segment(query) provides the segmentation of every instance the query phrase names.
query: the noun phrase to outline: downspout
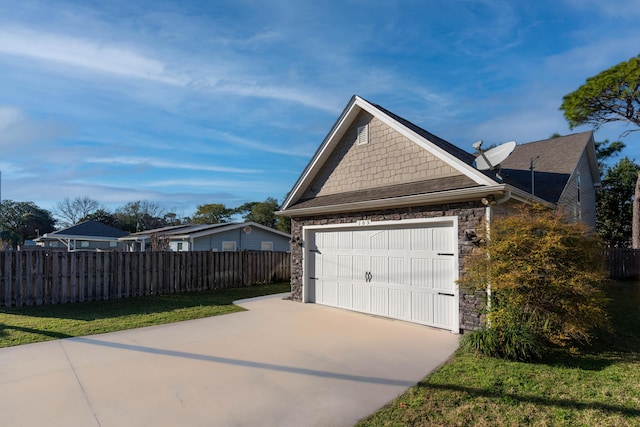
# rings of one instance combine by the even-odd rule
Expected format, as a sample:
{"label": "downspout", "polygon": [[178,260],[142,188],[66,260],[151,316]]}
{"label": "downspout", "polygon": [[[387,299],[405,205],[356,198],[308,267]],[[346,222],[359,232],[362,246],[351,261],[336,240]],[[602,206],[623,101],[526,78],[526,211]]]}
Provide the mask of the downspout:
{"label": "downspout", "polygon": [[[490,233],[492,214],[492,206],[495,205],[504,203],[508,201],[511,197],[511,191],[505,191],[504,195],[499,199],[495,200],[495,199],[492,200],[484,197],[481,201],[485,206],[485,217],[486,225],[485,223],[487,240],[490,240]],[[487,311],[489,312],[491,308],[491,282],[489,277],[486,290],[487,296]],[[490,317],[487,321],[487,326],[490,327],[491,326]],[[486,255],[490,260],[490,253]]]}

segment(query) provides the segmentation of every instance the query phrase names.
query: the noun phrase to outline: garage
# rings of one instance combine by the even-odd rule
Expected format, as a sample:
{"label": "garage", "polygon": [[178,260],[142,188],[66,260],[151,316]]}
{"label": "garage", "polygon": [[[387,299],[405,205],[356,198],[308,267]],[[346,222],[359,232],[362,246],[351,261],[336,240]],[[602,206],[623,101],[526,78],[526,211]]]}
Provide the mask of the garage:
{"label": "garage", "polygon": [[366,221],[346,225],[305,227],[307,268],[305,301],[452,330],[458,331],[457,261],[457,217],[443,219],[372,222]]}

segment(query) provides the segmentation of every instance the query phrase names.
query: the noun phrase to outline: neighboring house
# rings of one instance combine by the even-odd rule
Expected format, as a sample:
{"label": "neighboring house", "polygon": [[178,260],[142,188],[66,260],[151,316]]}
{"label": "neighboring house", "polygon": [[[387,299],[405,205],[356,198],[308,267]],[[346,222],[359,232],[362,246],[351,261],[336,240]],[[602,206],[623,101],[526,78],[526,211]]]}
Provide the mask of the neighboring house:
{"label": "neighboring house", "polygon": [[119,250],[123,247],[117,240],[129,233],[93,220],[88,220],[64,229],[45,234],[35,239],[35,243],[40,246],[49,249],[63,249],[68,251],[81,250]]}
{"label": "neighboring house", "polygon": [[[459,289],[455,282],[464,268],[465,260],[477,243],[477,237],[494,215],[503,215],[520,203],[536,203],[553,208],[560,205],[575,218],[594,226],[595,188],[600,182],[591,132],[517,146],[511,157],[504,162],[502,171],[479,171],[474,166],[475,156],[424,130],[381,107],[354,95],[291,190],[278,213],[292,218],[292,298],[297,301],[312,302],[443,328],[456,332],[479,328],[482,296]],[[531,194],[531,161],[534,161],[534,194]]]}
{"label": "neighboring house", "polygon": [[238,223],[201,224],[195,225],[189,224],[166,227],[135,233],[120,239],[128,251],[142,251],[151,250],[154,244],[161,242],[168,244],[168,251],[217,251],[222,252],[245,251],[290,251],[290,235],[288,234],[254,222]]}

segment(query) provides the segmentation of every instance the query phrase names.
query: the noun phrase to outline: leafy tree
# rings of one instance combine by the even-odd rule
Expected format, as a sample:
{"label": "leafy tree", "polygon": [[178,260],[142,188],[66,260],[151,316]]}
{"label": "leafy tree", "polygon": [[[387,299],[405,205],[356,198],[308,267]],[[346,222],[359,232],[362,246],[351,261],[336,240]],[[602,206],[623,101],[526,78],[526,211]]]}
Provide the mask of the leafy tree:
{"label": "leafy tree", "polygon": [[609,140],[605,140],[600,142],[596,141],[595,144],[596,156],[599,169],[601,174],[605,172],[606,168],[606,162],[613,157],[618,155],[625,148],[625,144],[623,142],[619,141],[610,142]]}
{"label": "leafy tree", "polygon": [[18,202],[10,200],[3,200],[0,204],[0,239],[15,248],[26,240],[35,238],[39,235],[50,232],[54,230],[55,221],[49,211],[40,208],[32,202]]}
{"label": "leafy tree", "polygon": [[184,223],[189,223],[188,217],[186,222],[184,218],[179,218],[177,214],[173,212],[167,212],[163,217],[165,224],[169,226],[180,225]]}
{"label": "leafy tree", "polygon": [[86,217],[100,208],[99,202],[87,196],[82,197],[77,197],[72,200],[65,198],[62,202],[58,202],[54,211],[57,216],[62,219],[62,224],[66,227],[79,223],[81,219]]}
{"label": "leafy tree", "polygon": [[122,225],[116,216],[105,209],[101,208],[97,210],[81,218],[80,218],[78,222],[84,222],[82,221],[92,220],[100,222],[104,224],[112,227],[121,229]]}
{"label": "leafy tree", "polygon": [[254,206],[260,202],[247,202],[236,208],[235,209],[235,213],[239,214],[243,217],[244,217],[249,214]]}
{"label": "leafy tree", "polygon": [[164,212],[162,208],[153,202],[143,200],[128,203],[124,206],[117,209],[115,214],[120,224],[120,228],[126,231],[135,232],[148,230],[165,226],[166,224],[163,218]]}
{"label": "leafy tree", "polygon": [[600,287],[606,277],[600,239],[596,236],[588,233],[586,227],[580,224],[570,224],[556,213],[538,208],[523,207],[521,211],[492,221],[489,239],[486,244],[476,250],[465,264],[465,274],[459,281],[465,288],[478,290],[491,289],[491,298],[486,317],[488,328],[470,335],[465,340],[465,346],[493,355],[519,359],[525,359],[542,355],[541,349],[549,345],[570,346],[577,342],[588,341],[594,328],[606,326],[605,298]]}
{"label": "leafy tree", "polygon": [[[620,121],[634,124],[640,128],[640,55],[627,61],[616,65],[586,80],[585,84],[573,92],[565,96],[560,109],[564,111],[565,117],[568,121],[571,128],[586,124],[597,128],[606,123]],[[627,134],[638,129],[626,131]]]}
{"label": "leafy tree", "polygon": [[283,232],[291,234],[291,219],[290,217],[282,216],[277,216],[276,223],[276,229]]}
{"label": "leafy tree", "polygon": [[[564,96],[560,109],[564,111],[564,115],[572,129],[581,125],[590,125],[597,129],[603,124],[613,122],[631,123],[639,128],[627,130],[621,136],[625,136],[634,131],[640,130],[640,55],[629,60],[616,65],[594,76],[587,79],[585,83],[575,91]],[[632,248],[640,248],[640,172],[639,172],[634,193],[632,228]]]}
{"label": "leafy tree", "polygon": [[640,166],[626,156],[614,166],[607,169],[602,180],[602,185],[597,195],[596,221],[598,234],[609,247],[631,247],[633,208],[633,199],[635,186]]}
{"label": "leafy tree", "polygon": [[191,222],[194,224],[213,224],[230,222],[231,216],[235,213],[234,209],[226,208],[224,204],[205,204],[203,205],[199,205],[196,212],[193,216]]}
{"label": "leafy tree", "polygon": [[273,228],[275,228],[277,220],[275,213],[278,207],[278,203],[276,199],[269,197],[263,202],[254,202],[250,204],[244,204],[247,205],[251,205],[250,210],[242,217],[247,221],[252,221]]}

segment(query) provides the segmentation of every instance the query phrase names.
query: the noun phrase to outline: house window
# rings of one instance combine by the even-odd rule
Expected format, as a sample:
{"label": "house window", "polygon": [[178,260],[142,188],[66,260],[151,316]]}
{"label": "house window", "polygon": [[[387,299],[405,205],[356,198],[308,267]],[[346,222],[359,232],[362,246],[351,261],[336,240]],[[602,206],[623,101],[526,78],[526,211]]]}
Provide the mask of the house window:
{"label": "house window", "polygon": [[232,252],[236,251],[236,242],[234,241],[223,241],[222,244],[222,251],[225,252]]}
{"label": "house window", "polygon": [[182,242],[178,242],[176,245],[177,247],[177,251],[182,251],[183,249],[183,244]]}
{"label": "house window", "polygon": [[113,248],[117,247],[118,243],[114,241],[110,241],[112,242],[109,242],[109,246]]}
{"label": "house window", "polygon": [[273,242],[271,241],[262,241],[261,244],[261,251],[273,251]]}
{"label": "house window", "polygon": [[52,247],[57,247],[59,246],[59,242],[55,241],[51,241],[53,242],[49,242],[49,246]]}
{"label": "house window", "polygon": [[577,175],[577,202],[580,203],[581,201],[581,177],[579,173]]}
{"label": "house window", "polygon": [[368,123],[367,125],[361,126],[357,128],[357,141],[358,145],[368,144],[369,140],[368,129]]}
{"label": "house window", "polygon": [[89,246],[89,242],[87,241],[81,241],[80,243],[80,247],[83,248],[88,248]]}

